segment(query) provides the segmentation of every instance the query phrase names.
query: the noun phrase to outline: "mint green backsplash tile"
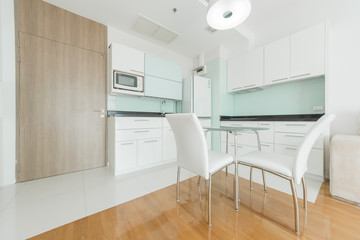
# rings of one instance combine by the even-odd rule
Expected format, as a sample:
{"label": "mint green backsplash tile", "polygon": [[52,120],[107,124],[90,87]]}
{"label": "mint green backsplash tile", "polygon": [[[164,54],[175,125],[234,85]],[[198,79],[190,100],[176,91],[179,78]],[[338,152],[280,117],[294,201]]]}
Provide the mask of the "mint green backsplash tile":
{"label": "mint green backsplash tile", "polygon": [[[121,95],[117,95],[119,96],[108,96],[108,110],[125,111],[150,112],[161,112],[161,107],[162,99],[143,97],[137,97]],[[166,100],[166,105],[164,105],[164,108],[165,112],[170,113],[176,112],[176,101],[172,100]]]}
{"label": "mint green backsplash tile", "polygon": [[313,106],[323,106],[325,110],[325,81],[324,77],[318,77],[318,78],[303,80],[275,85],[274,85],[261,91],[245,93],[239,93],[234,95],[234,115],[278,115],[301,114],[307,114],[324,113],[324,111],[313,111]]}

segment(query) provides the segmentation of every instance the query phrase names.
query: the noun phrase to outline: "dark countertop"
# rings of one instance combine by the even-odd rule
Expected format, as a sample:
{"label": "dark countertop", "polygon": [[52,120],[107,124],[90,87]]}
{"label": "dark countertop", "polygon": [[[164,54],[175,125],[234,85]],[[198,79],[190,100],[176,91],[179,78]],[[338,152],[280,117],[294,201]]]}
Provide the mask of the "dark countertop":
{"label": "dark countertop", "polygon": [[165,115],[161,113],[157,112],[138,112],[122,111],[118,111],[108,110],[107,113],[108,116],[123,117],[165,117]]}
{"label": "dark countertop", "polygon": [[320,117],[324,115],[325,114],[300,114],[298,115],[267,115],[247,116],[220,116],[220,121],[317,121]]}

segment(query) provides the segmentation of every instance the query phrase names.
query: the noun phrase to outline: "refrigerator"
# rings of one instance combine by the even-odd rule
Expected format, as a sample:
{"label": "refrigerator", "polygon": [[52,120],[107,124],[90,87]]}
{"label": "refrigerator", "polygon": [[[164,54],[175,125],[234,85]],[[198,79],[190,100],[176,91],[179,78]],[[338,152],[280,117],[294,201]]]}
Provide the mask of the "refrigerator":
{"label": "refrigerator", "polygon": [[[194,76],[183,79],[183,93],[182,108],[182,112],[187,113],[195,113],[199,119],[203,127],[211,127],[211,88],[212,84],[211,79],[199,76]],[[211,148],[211,133],[207,133],[207,141],[209,149]]]}

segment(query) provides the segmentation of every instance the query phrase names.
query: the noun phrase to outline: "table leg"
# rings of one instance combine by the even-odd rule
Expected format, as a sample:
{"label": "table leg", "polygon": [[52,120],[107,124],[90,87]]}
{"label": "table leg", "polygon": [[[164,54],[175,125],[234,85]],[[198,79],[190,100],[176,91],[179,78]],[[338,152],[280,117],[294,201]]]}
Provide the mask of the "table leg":
{"label": "table leg", "polygon": [[[228,141],[228,137],[229,133],[230,132],[226,131],[226,154],[228,154],[228,143],[229,145]],[[226,177],[228,174],[228,167],[226,167]]]}
{"label": "table leg", "polygon": [[234,182],[235,188],[235,210],[238,211],[239,207],[239,194],[238,177],[238,172],[237,155],[237,137],[236,132],[233,132],[234,136],[234,145],[235,149],[234,153],[235,165],[235,172],[234,176],[235,184]]}

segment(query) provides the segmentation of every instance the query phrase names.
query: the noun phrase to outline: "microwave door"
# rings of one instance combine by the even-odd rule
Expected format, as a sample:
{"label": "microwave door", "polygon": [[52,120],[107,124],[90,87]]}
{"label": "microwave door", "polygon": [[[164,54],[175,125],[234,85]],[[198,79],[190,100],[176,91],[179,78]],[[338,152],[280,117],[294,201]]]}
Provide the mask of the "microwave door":
{"label": "microwave door", "polygon": [[138,77],[121,73],[115,72],[114,75],[114,87],[120,89],[130,90],[137,91],[139,82],[138,81]]}

